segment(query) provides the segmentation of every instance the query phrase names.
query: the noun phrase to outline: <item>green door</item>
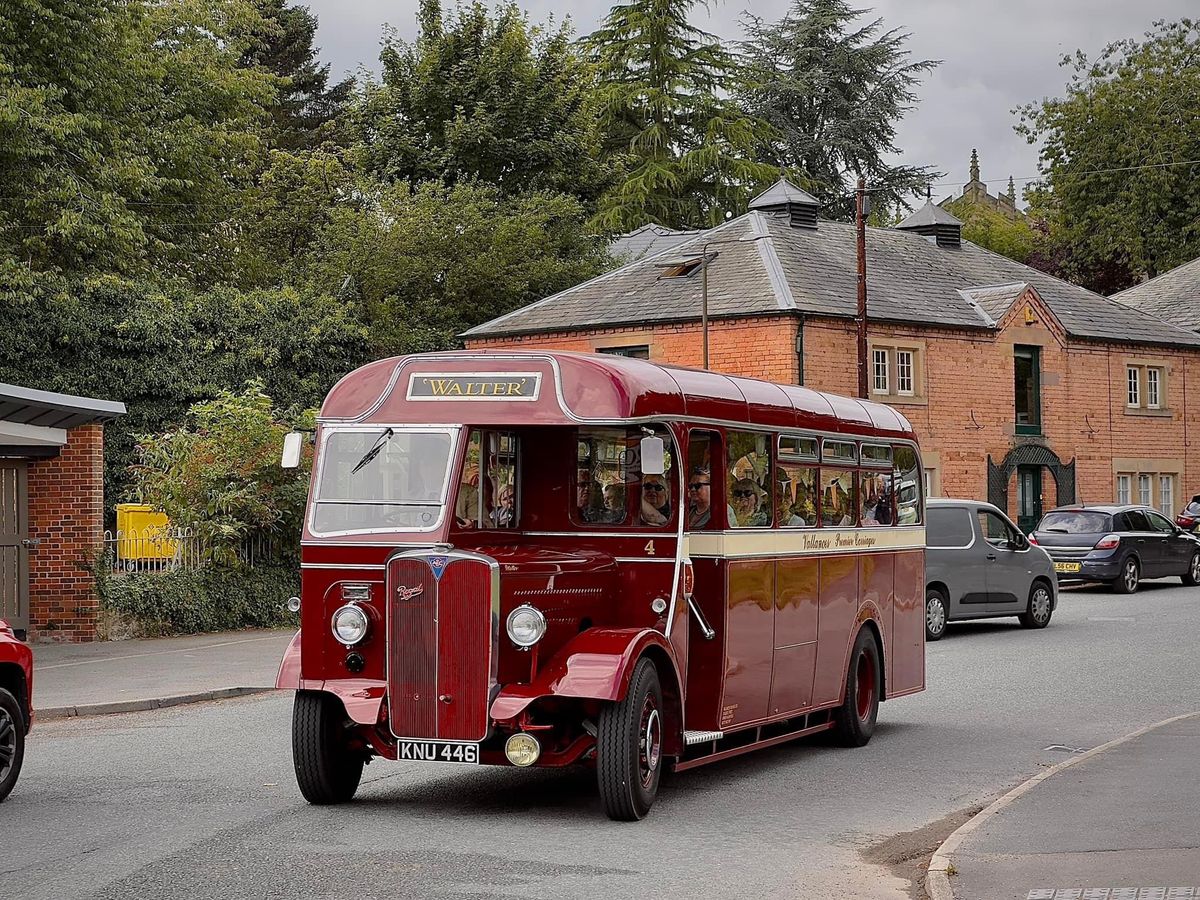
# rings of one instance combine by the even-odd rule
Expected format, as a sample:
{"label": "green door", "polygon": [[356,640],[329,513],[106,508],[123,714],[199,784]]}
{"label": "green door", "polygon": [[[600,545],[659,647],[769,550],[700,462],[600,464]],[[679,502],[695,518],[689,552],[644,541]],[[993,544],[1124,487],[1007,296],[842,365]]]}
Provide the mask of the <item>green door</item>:
{"label": "green door", "polygon": [[1017,524],[1024,533],[1029,534],[1040,520],[1043,512],[1041,491],[1042,473],[1040,466],[1020,466],[1017,470]]}

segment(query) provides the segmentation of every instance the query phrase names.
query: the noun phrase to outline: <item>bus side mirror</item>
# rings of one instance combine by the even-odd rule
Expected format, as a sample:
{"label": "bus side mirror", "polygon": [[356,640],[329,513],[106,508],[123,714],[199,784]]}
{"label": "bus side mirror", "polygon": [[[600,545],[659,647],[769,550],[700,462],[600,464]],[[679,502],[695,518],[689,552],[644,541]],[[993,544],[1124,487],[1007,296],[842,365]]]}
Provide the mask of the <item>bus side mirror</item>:
{"label": "bus side mirror", "polygon": [[299,432],[291,432],[285,435],[281,459],[281,467],[287,469],[299,468],[302,450],[303,434]]}
{"label": "bus side mirror", "polygon": [[664,458],[665,454],[665,445],[663,439],[655,436],[642,437],[640,444],[640,450],[641,470],[643,475],[661,475],[665,474]]}

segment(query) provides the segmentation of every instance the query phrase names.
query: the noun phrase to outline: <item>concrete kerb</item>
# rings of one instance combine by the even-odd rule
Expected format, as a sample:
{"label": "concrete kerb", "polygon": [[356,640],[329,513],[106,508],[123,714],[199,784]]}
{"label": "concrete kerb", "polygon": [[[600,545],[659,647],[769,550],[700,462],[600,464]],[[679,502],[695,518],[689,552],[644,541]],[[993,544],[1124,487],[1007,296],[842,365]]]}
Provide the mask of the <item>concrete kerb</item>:
{"label": "concrete kerb", "polygon": [[197,703],[256,694],[276,690],[272,687],[233,687],[158,698],[107,703],[34,709],[34,721],[45,721],[79,717],[86,717],[160,709],[179,705]]}
{"label": "concrete kerb", "polygon": [[938,848],[931,857],[925,880],[926,892],[930,900],[955,900],[949,878],[951,863],[950,856],[972,832],[1038,784],[1067,768],[1135,739],[1149,732],[1181,720],[1200,716],[1200,711],[1176,716],[1144,727],[1136,731],[1096,747],[1085,753],[1046,769],[1006,793],[955,830]]}

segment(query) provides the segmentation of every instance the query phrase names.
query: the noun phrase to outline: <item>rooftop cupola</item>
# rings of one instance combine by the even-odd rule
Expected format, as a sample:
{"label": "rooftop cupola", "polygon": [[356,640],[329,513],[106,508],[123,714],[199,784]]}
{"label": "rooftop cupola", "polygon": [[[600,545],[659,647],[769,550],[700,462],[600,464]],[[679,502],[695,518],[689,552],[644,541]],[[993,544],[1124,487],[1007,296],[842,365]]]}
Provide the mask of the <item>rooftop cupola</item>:
{"label": "rooftop cupola", "polygon": [[928,199],[925,205],[895,226],[897,230],[912,232],[923,236],[940,247],[957,248],[961,246],[961,232],[963,223],[950,213]]}
{"label": "rooftop cupola", "polygon": [[748,209],[763,212],[786,213],[791,227],[817,228],[817,217],[822,205],[818,199],[781,177],[776,183],[750,201]]}

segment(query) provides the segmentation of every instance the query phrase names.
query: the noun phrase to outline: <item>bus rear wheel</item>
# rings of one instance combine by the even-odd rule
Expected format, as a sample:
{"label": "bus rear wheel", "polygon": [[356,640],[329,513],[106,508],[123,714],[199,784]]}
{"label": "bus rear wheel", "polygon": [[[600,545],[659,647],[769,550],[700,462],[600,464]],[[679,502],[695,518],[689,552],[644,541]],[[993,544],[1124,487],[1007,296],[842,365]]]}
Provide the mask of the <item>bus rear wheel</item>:
{"label": "bus rear wheel", "polygon": [[656,797],[663,769],[663,695],[656,668],[650,659],[642,658],[636,665],[625,699],[606,705],[601,711],[598,723],[596,762],[599,793],[606,814],[616,821],[637,821],[647,815]]}
{"label": "bus rear wheel", "polygon": [[850,747],[862,747],[870,741],[876,726],[882,680],[878,648],[872,635],[866,627],[859,632],[852,651],[847,671],[844,702],[834,713],[833,738],[839,745]]}
{"label": "bus rear wheel", "polygon": [[349,721],[341,702],[331,694],[314,691],[297,691],[293,710],[293,759],[298,786],[307,801],[318,806],[348,802],[353,798],[361,779],[365,757],[350,748]]}

